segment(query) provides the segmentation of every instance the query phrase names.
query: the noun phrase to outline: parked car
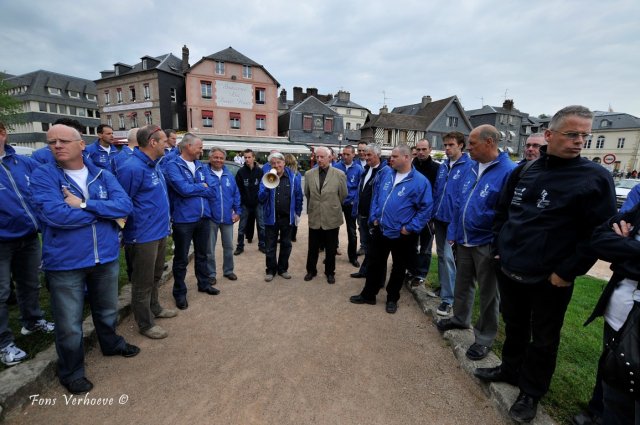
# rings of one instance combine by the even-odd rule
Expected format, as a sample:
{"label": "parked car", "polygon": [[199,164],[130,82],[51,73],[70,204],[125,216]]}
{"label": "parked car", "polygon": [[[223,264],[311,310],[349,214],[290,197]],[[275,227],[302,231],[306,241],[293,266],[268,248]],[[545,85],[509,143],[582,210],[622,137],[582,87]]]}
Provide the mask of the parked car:
{"label": "parked car", "polygon": [[234,177],[236,177],[235,176],[241,167],[241,166],[233,161],[228,161],[227,159],[224,164],[227,169],[231,172]]}
{"label": "parked car", "polygon": [[617,205],[619,209],[626,200],[629,193],[633,187],[640,183],[640,179],[622,179],[616,182],[615,181],[615,185]]}

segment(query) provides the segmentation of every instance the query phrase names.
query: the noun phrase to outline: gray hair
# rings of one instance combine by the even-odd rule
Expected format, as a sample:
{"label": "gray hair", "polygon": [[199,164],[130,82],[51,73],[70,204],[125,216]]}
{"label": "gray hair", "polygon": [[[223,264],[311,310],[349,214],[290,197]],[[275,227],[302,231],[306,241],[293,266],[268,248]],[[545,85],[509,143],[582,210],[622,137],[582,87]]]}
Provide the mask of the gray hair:
{"label": "gray hair", "polygon": [[214,152],[221,152],[226,159],[226,157],[227,155],[225,150],[224,149],[220,147],[215,146],[211,148],[209,153],[210,157]]}
{"label": "gray hair", "polygon": [[381,157],[381,155],[382,151],[380,146],[376,144],[370,144],[372,145],[367,145],[366,150],[368,152],[370,152],[379,158]]}
{"label": "gray hair", "polygon": [[279,152],[273,152],[268,156],[267,161],[270,162],[272,158],[283,160],[281,161],[285,161],[285,158],[283,154]]}
{"label": "gray hair", "polygon": [[592,120],[594,115],[589,109],[583,106],[579,105],[572,105],[563,108],[556,113],[552,118],[549,124],[549,130],[554,130],[558,128],[562,125],[565,118],[569,116],[577,116],[581,118]]}
{"label": "gray hair", "polygon": [[479,131],[478,135],[481,140],[485,140],[492,139],[494,144],[497,146],[500,139],[500,134],[496,128],[490,125],[484,125],[479,127]]}
{"label": "gray hair", "polygon": [[138,142],[136,137],[138,130],[138,128],[133,128],[128,131],[127,138],[129,144],[136,143]]}
{"label": "gray hair", "polygon": [[192,133],[186,133],[182,138],[182,139],[179,144],[179,147],[181,151],[185,146],[194,144],[197,140],[201,139]]}
{"label": "gray hair", "polygon": [[398,151],[397,152],[402,155],[411,156],[411,149],[408,145],[404,144],[401,144],[397,146],[392,150]]}
{"label": "gray hair", "polygon": [[318,153],[318,151],[323,150],[325,151],[327,155],[333,155],[333,151],[329,148],[324,146],[320,146],[320,147],[315,148],[315,153]]}

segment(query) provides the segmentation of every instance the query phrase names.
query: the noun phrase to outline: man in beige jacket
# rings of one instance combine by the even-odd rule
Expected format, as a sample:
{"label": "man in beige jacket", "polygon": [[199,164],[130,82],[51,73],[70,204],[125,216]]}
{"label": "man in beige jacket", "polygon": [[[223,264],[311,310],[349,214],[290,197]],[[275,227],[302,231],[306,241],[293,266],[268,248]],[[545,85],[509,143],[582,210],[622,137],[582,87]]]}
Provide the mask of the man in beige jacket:
{"label": "man in beige jacket", "polygon": [[319,253],[319,249],[322,244],[325,248],[325,274],[329,284],[335,283],[335,260],[339,229],[343,222],[342,203],[347,194],[346,177],[342,171],[331,167],[331,156],[329,150],[325,147],[320,147],[314,150],[318,166],[305,174],[304,194],[308,202],[307,207],[309,231],[308,253],[307,257],[305,281],[311,281],[317,274],[317,264]]}

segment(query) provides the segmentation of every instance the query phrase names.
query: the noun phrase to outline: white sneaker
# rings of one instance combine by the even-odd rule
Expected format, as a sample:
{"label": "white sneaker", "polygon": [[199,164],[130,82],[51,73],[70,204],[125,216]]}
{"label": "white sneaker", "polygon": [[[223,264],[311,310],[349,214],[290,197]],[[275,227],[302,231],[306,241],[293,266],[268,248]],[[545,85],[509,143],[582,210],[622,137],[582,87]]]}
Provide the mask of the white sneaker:
{"label": "white sneaker", "polygon": [[0,361],[6,365],[9,366],[15,365],[26,359],[27,355],[24,351],[17,347],[14,343],[10,343],[10,344],[0,350]]}
{"label": "white sneaker", "polygon": [[55,327],[54,322],[49,322],[44,319],[39,319],[31,328],[22,327],[21,332],[22,335],[30,335],[36,332],[50,333],[54,331]]}
{"label": "white sneaker", "polygon": [[274,275],[272,274],[266,274],[264,279],[266,283],[267,282],[271,282],[274,278]]}

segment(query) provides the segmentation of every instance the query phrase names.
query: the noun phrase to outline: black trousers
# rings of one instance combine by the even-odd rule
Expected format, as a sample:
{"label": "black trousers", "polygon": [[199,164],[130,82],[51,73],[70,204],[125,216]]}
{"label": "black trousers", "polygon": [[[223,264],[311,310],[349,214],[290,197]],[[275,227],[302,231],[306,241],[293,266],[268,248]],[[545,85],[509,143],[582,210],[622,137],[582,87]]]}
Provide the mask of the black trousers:
{"label": "black trousers", "polygon": [[335,259],[337,247],[339,228],[331,229],[313,229],[309,228],[308,243],[308,252],[306,266],[307,273],[317,274],[317,262],[318,260],[320,247],[324,245],[325,251],[325,275],[335,275]]}
{"label": "black trousers", "polygon": [[357,260],[357,242],[356,223],[357,217],[352,217],[352,205],[343,205],[342,209],[344,216],[347,231],[348,239],[348,258],[351,263]]}
{"label": "black trousers", "polygon": [[509,375],[518,377],[518,384],[521,390],[533,397],[540,398],[548,391],[556,365],[556,360],[565,313],[573,292],[573,285],[566,287],[557,287],[546,281],[528,284],[512,280],[497,267],[496,274],[500,291],[502,316],[505,323],[505,340],[502,353],[502,367]]}
{"label": "black trousers", "polygon": [[417,242],[418,234],[402,235],[395,239],[390,239],[382,235],[377,225],[372,232],[372,237],[368,249],[367,255],[371,256],[369,261],[365,285],[361,293],[362,296],[367,299],[375,299],[381,288],[381,280],[384,281],[386,274],[386,265],[390,253],[392,257],[392,268],[390,277],[387,286],[387,302],[397,302],[400,297],[400,291],[403,283],[406,270],[410,263]]}

